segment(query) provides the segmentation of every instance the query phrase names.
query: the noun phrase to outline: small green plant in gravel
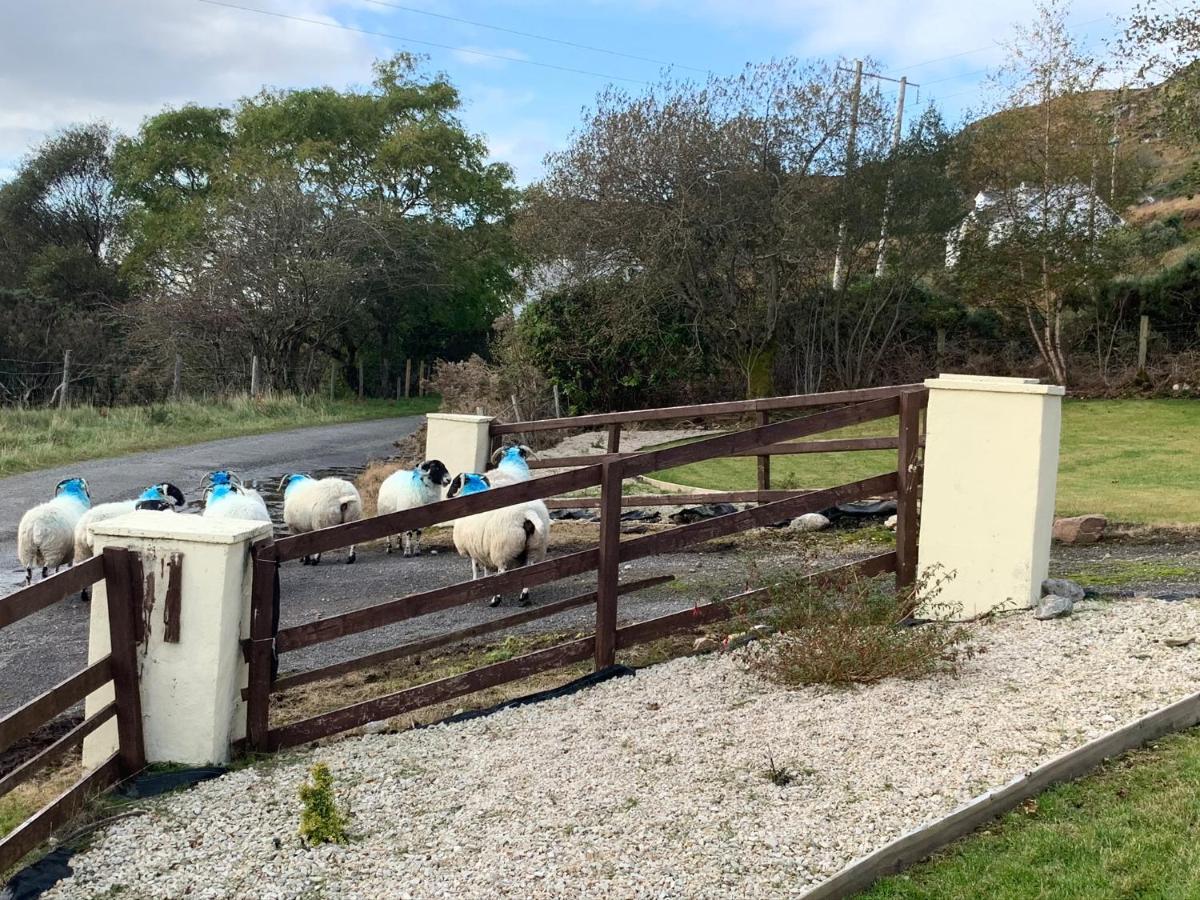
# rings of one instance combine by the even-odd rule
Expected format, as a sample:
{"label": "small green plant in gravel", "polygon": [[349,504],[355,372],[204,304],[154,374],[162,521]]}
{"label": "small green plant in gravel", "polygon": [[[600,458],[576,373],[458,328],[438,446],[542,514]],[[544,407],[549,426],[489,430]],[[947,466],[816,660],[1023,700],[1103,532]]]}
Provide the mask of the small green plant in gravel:
{"label": "small green plant in gravel", "polygon": [[767,760],[768,766],[764,773],[764,777],[777,787],[785,787],[791,784],[795,779],[794,773],[785,765],[777,765],[772,754],[769,750],[767,756]]}
{"label": "small green plant in gravel", "polygon": [[343,844],[348,842],[347,817],[338,807],[333,788],[333,778],[327,763],[318,763],[312,767],[310,774],[312,782],[300,786],[300,797],[303,804],[299,833],[305,844],[311,846],[327,843]]}
{"label": "small green plant in gravel", "polygon": [[[853,573],[816,578],[793,578],[771,588],[768,619],[780,633],[752,657],[754,667],[763,675],[784,685],[872,683],[891,677],[916,678],[942,673],[957,674],[963,659],[973,654],[967,629],[950,621],[957,613],[935,599],[945,576],[926,576],[913,588],[897,592],[891,577],[863,578]],[[915,625],[914,613],[919,609],[931,619]]]}

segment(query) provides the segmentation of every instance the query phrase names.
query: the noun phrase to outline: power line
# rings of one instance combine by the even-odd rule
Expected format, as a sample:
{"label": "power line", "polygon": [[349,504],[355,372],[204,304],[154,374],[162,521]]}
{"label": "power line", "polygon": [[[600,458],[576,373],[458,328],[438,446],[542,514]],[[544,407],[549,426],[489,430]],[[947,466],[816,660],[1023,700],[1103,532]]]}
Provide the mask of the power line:
{"label": "power line", "polygon": [[647,81],[505,55],[486,52],[470,48],[439,43],[342,24],[240,5],[222,0],[197,0],[197,2],[293,21],[352,32],[360,34],[453,51],[486,58],[591,76],[614,81],[620,81],[647,86]]}
{"label": "power line", "polygon": [[594,52],[703,73],[712,73],[709,69],[639,55],[617,50],[580,43],[545,35],[524,31],[403,5],[382,0],[363,0],[365,3],[473,26],[522,37]]}

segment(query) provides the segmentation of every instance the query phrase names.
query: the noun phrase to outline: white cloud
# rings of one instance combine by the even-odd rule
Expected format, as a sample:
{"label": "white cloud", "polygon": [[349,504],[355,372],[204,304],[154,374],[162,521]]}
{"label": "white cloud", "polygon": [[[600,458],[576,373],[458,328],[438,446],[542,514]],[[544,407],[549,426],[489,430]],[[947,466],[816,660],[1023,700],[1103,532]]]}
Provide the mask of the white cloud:
{"label": "white cloud", "polygon": [[[228,104],[264,86],[367,83],[372,60],[391,51],[366,35],[188,0],[45,0],[41,2],[5,4],[0,16],[0,57],[5,61],[0,76],[0,170],[7,168],[43,136],[70,123],[104,119],[125,132],[134,131],[142,119],[166,106],[186,103]],[[333,12],[346,5],[338,0],[256,0],[245,5],[333,23]]]}

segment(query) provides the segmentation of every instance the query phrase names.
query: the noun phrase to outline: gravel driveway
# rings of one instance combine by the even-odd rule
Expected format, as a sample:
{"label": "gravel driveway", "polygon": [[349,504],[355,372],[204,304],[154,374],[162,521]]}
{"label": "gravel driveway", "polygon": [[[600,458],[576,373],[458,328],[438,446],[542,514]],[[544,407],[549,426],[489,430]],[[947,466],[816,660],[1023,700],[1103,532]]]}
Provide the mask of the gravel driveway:
{"label": "gravel driveway", "polygon": [[[568,696],[466,722],[389,735],[359,737],[228,775],[187,792],[143,804],[144,814],[115,823],[70,862],[75,873],[45,896],[70,899],[112,894],[144,898],[593,897],[793,897],[867,851],[1048,759],[1200,689],[1200,646],[1168,647],[1162,638],[1200,634],[1200,601],[1082,602],[1071,619],[1037,623],[1027,611],[972,627],[979,652],[959,676],[854,688],[783,690],[746,672],[742,655],[682,658]],[[351,844],[305,850],[297,838],[299,784],[316,761],[327,761],[351,816]],[[791,785],[777,788],[764,776],[768,753],[797,776]]]}

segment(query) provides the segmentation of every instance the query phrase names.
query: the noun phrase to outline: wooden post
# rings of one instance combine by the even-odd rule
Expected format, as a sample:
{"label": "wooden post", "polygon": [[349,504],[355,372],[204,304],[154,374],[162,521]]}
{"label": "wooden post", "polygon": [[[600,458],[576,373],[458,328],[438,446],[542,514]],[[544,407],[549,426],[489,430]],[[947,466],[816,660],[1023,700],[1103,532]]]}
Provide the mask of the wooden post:
{"label": "wooden post", "polygon": [[361,355],[358,360],[358,398],[360,401],[364,399],[364,393],[365,389],[364,380],[364,364]]}
{"label": "wooden post", "polygon": [[180,399],[181,391],[182,358],[181,354],[177,353],[175,355],[172,390],[172,397],[176,400]]}
{"label": "wooden post", "polygon": [[917,501],[920,482],[920,465],[918,459],[920,428],[920,396],[918,392],[904,392],[899,395],[899,426],[898,441],[896,546],[897,558],[896,581],[898,589],[911,587],[915,583],[917,575],[917,546],[918,530]]}
{"label": "wooden post", "polygon": [[553,387],[553,398],[555,418],[562,418],[560,399],[560,392],[558,384],[554,382]]}
{"label": "wooden post", "polygon": [[426,396],[426,380],[428,372],[426,361],[421,360],[418,369],[418,390],[419,396]]}
{"label": "wooden post", "polygon": [[614,664],[616,638],[619,566],[620,562],[620,522],[622,495],[622,465],[620,460],[611,460],[602,464],[600,536],[597,571],[597,595],[595,637],[595,669],[599,670]]}
{"label": "wooden post", "polygon": [[131,775],[145,768],[146,761],[142,728],[142,712],[138,674],[137,643],[135,636],[135,623],[140,620],[141,609],[136,609],[133,572],[134,553],[126,548],[106,547],[103,552],[108,610],[112,675],[117,709],[118,757],[122,775]]}
{"label": "wooden post", "polygon": [[511,394],[510,398],[513,410],[514,417],[514,421],[518,422],[523,421],[519,408],[517,398],[515,394]]}
{"label": "wooden post", "polygon": [[63,368],[58,399],[58,408],[61,410],[67,408],[70,377],[71,350],[67,348],[64,352]]}
{"label": "wooden post", "polygon": [[621,423],[613,423],[608,426],[607,431],[607,453],[611,454],[620,452]]}
{"label": "wooden post", "polygon": [[411,395],[411,386],[412,364],[411,358],[407,358],[405,363],[404,386],[404,397],[408,399]]}
{"label": "wooden post", "polygon": [[[769,455],[758,455],[757,460],[757,488],[761,492],[770,490],[771,479],[770,474],[771,459]],[[770,424],[770,417],[768,411],[758,411],[755,416],[756,426],[760,427]],[[765,501],[759,496],[759,504]]]}
{"label": "wooden post", "polygon": [[1147,315],[1141,315],[1139,323],[1138,360],[1138,373],[1144,373],[1146,367],[1148,351],[1149,319]]}
{"label": "wooden post", "polygon": [[402,380],[401,376],[397,375],[396,380],[396,394],[395,394],[397,403],[402,397]]}
{"label": "wooden post", "polygon": [[259,752],[268,751],[270,694],[274,674],[275,658],[274,642],[278,624],[278,598],[279,594],[278,567],[273,542],[254,547],[247,705],[247,742],[250,749]]}
{"label": "wooden post", "polygon": [[259,393],[259,383],[260,379],[259,364],[259,357],[253,354],[252,359],[250,393],[251,397],[257,397]]}

